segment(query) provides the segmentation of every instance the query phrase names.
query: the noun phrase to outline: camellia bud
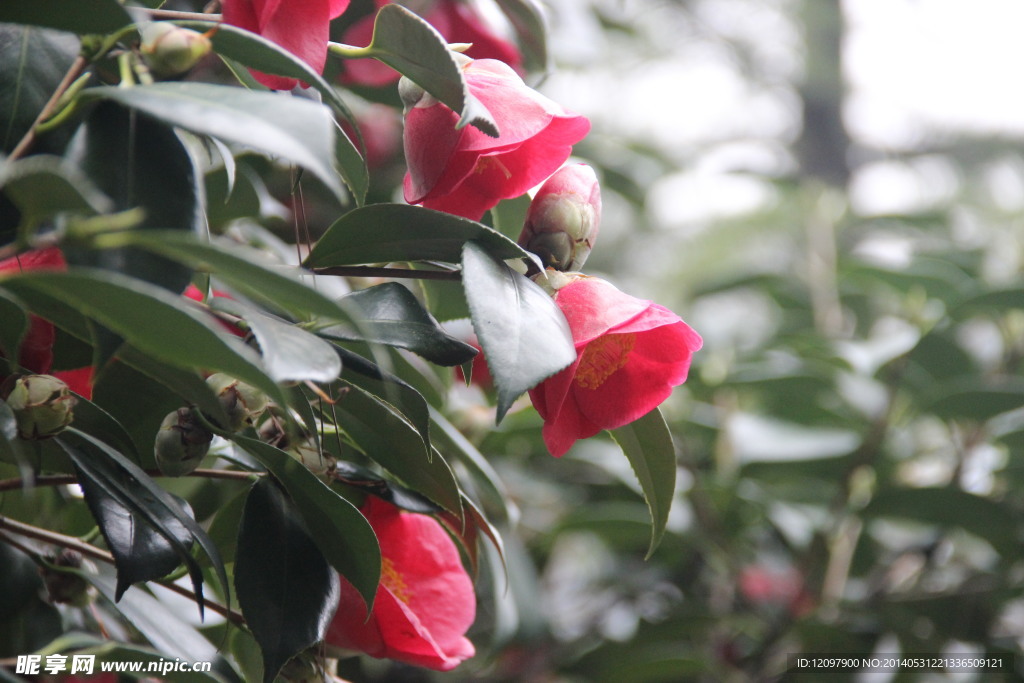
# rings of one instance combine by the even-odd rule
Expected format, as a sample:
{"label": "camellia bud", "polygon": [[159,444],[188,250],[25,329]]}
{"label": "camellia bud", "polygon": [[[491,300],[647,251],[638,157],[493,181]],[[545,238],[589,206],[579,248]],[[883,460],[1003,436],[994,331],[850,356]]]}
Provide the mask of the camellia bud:
{"label": "camellia bud", "polygon": [[158,76],[176,76],[189,70],[211,50],[211,43],[207,35],[188,29],[182,28],[168,22],[154,22],[145,25],[140,31],[142,38],[140,49],[151,71]]}
{"label": "camellia bud", "polygon": [[19,437],[29,440],[39,440],[49,438],[63,431],[73,420],[73,407],[78,400],[69,389],[66,383],[50,375],[28,375],[9,379],[5,384],[4,398],[14,413]]}
{"label": "camellia bud", "polygon": [[540,257],[545,266],[559,270],[580,270],[589,255],[598,234],[601,215],[601,198],[599,184],[594,170],[586,164],[572,164],[562,168],[554,174],[543,184],[531,203],[523,230],[519,238],[519,244]]}
{"label": "camellia bud", "polygon": [[266,395],[257,389],[251,386],[222,373],[216,373],[207,378],[207,384],[216,394],[224,411],[228,417],[229,423],[226,428],[231,431],[238,431],[255,420],[268,406],[268,399]]}
{"label": "camellia bud", "polygon": [[[44,566],[40,571],[50,602],[57,604],[68,604],[79,607],[83,607],[89,603],[95,592],[86,580],[79,575]],[[55,556],[47,558],[52,566],[64,568],[81,569],[84,563],[83,556],[79,552],[68,549],[63,549]]]}
{"label": "camellia bud", "polygon": [[191,408],[181,408],[165,416],[155,440],[154,453],[157,465],[161,472],[168,476],[182,476],[195,470],[208,452],[213,435],[200,421]]}

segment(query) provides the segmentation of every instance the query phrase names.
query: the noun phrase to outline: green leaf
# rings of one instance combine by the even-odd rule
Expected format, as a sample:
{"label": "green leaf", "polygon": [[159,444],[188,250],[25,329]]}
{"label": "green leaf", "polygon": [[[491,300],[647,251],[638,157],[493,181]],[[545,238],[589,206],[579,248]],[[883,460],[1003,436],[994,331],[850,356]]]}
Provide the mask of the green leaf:
{"label": "green leaf", "polygon": [[175,296],[160,288],[113,272],[88,269],[78,269],[65,272],[40,272],[26,273],[5,280],[5,287],[24,297],[24,293],[39,292],[75,309],[120,335],[139,350],[165,362],[184,368],[204,368],[210,371],[220,371],[261,389],[281,405],[287,404],[279,387],[261,370],[258,355],[235,337],[221,333],[214,325],[180,297]]}
{"label": "green leaf", "polygon": [[74,165],[58,157],[47,155],[37,155],[0,165],[0,186],[22,214],[22,225],[36,225],[62,212],[72,212],[94,214],[111,212],[114,205],[94,184],[91,179]]}
{"label": "green leaf", "polygon": [[[182,563],[192,542],[191,533],[173,516],[165,513],[143,490],[133,491],[134,482],[121,471],[114,470],[107,472],[83,470],[76,465],[76,473],[86,501],[116,562],[118,576],[115,597],[116,602],[132,584],[160,578],[168,574]],[[146,506],[161,524],[159,531],[144,521],[135,511],[135,506]],[[174,537],[173,543],[164,537],[164,532]],[[131,497],[132,503],[123,502]]]}
{"label": "green leaf", "polygon": [[0,3],[0,22],[27,24],[83,34],[99,34],[112,33],[131,23],[130,17],[122,6],[115,0],[90,0],[87,4],[77,0],[33,0],[29,2],[13,1]]}
{"label": "green leaf", "polygon": [[384,467],[402,483],[450,511],[461,514],[461,497],[458,485],[449,467],[440,454],[426,450],[421,434],[391,405],[356,386],[345,383],[350,389],[334,408],[338,416],[339,426],[362,448],[366,455]]}
{"label": "green leaf", "polygon": [[217,649],[195,627],[187,623],[164,603],[145,591],[129,591],[114,605],[115,584],[112,576],[78,570],[78,574],[95,587],[131,625],[156,649],[166,658],[178,658],[188,662],[211,661],[217,659]]}
{"label": "green leaf", "polygon": [[261,441],[236,434],[231,438],[235,443],[259,461],[284,487],[293,501],[327,561],[357,589],[364,599],[369,610],[372,606],[380,576],[381,565],[379,545],[371,526],[352,504],[326,485],[303,465],[283,451]]}
{"label": "green leaf", "polygon": [[931,389],[930,395],[936,398],[922,405],[923,409],[945,419],[971,419],[984,421],[1001,414],[1024,406],[1024,380],[1018,377],[988,378],[973,375],[953,380]]}
{"label": "green leaf", "polygon": [[295,655],[323,639],[338,604],[340,585],[330,566],[305,527],[294,503],[285,496],[272,479],[262,478],[250,490],[240,525],[234,577],[237,597],[247,624],[261,648],[264,668],[263,683],[272,683],[285,663]]}
{"label": "green leaf", "polygon": [[437,261],[457,263],[461,260],[463,245],[470,240],[476,240],[498,259],[529,258],[529,254],[513,241],[496,231],[477,222],[450,214],[414,206],[398,204],[376,204],[350,211],[330,226],[306,258],[304,265],[310,268],[402,261]]}
{"label": "green leaf", "polygon": [[888,489],[879,492],[862,512],[866,518],[885,517],[895,517],[947,527],[959,527],[989,542],[995,550],[1009,560],[1019,558],[1021,554],[1020,538],[1022,529],[1019,516],[1013,508],[993,500],[950,487],[910,488]]}
{"label": "green leaf", "polygon": [[284,322],[261,313],[250,307],[235,301],[226,300],[218,302],[218,308],[229,311],[245,319],[253,333],[260,348],[264,368],[268,375],[277,382],[308,381],[328,383],[338,378],[341,372],[342,365],[333,345],[296,325]]}
{"label": "green leaf", "polygon": [[21,342],[23,337],[29,329],[29,321],[28,314],[20,303],[11,295],[0,288],[0,320],[4,320],[4,324],[0,326],[0,352],[12,363],[16,363]]}
{"label": "green leaf", "polygon": [[495,381],[498,399],[497,420],[501,421],[511,405],[518,397],[541,381],[570,365],[577,357],[568,324],[552,298],[539,286],[494,257],[476,241],[466,243],[463,253],[463,284],[470,310],[474,329],[482,347]]}
{"label": "green leaf", "polygon": [[384,370],[380,366],[345,348],[338,346],[334,348],[341,358],[346,372],[343,376],[346,381],[374,395],[400,411],[419,433],[424,444],[429,447],[430,441],[429,405],[421,393],[398,376]]}
{"label": "green leaf", "polygon": [[391,282],[363,289],[344,296],[338,303],[349,313],[355,329],[339,326],[330,327],[320,331],[322,335],[334,339],[377,343],[409,350],[436,364],[444,366],[454,366],[470,361],[477,353],[474,347],[446,333],[410,291],[401,284]]}
{"label": "green leaf", "polygon": [[547,47],[547,25],[542,7],[537,0],[497,0],[498,6],[510,21],[521,48],[527,70],[547,72],[549,65],[549,59]]}
{"label": "green leaf", "polygon": [[[158,120],[111,102],[102,102],[90,112],[69,146],[66,159],[83,170],[114,203],[114,210],[123,211],[138,207],[145,213],[135,230],[169,229],[186,233],[200,232],[202,212],[193,160],[172,127]],[[98,251],[80,249],[73,242],[64,248],[69,264],[91,266],[114,271],[158,285],[179,295],[191,279],[191,269],[158,255],[128,247],[114,250]]]}
{"label": "green leaf", "polygon": [[335,125],[329,109],[311,101],[267,92],[256,92],[233,87],[194,82],[166,82],[127,88],[106,86],[86,89],[82,94],[82,99],[109,99],[175,126],[246,146],[304,167],[321,180],[340,202],[344,202],[344,190],[334,167]]}
{"label": "green leaf", "polygon": [[469,92],[453,53],[448,49],[446,41],[431,25],[409,10],[397,4],[389,4],[380,9],[375,20],[373,36],[366,56],[371,56],[388,65],[411,80],[454,111],[460,113],[459,128],[470,123],[491,137],[499,137],[497,125],[487,108]]}
{"label": "green leaf", "polygon": [[[61,32],[16,25],[0,25],[0,151],[8,155],[32,127],[36,119],[74,61],[79,51],[79,41],[75,36]],[[68,130],[62,127],[39,138],[33,148],[35,152],[60,154],[69,136]],[[0,22],[8,22],[21,13],[37,14],[39,6],[49,3],[6,2],[0,3]],[[66,4],[76,4],[82,11],[86,11],[83,4],[71,0]]]}
{"label": "green leaf", "polygon": [[659,409],[655,408],[650,413],[627,425],[610,431],[611,435],[626,455],[639,482],[651,516],[651,538],[647,554],[648,559],[657,548],[664,533],[674,496],[676,476],[676,454],[670,431]]}
{"label": "green leaf", "polygon": [[[171,543],[177,547],[177,537],[163,529],[159,519],[153,516],[156,509],[173,517],[190,532],[194,543],[200,546],[209,559],[216,573],[217,578],[226,594],[228,587],[226,572],[218,551],[205,532],[192,517],[184,513],[179,504],[168,492],[158,486],[143,470],[119,453],[91,436],[71,427],[59,436],[61,446],[74,461],[76,468],[93,473],[94,478],[109,477],[109,473],[115,472],[133,482],[133,488],[128,492],[145,491],[147,495],[147,505],[138,506],[132,505],[133,511],[138,514]],[[185,561],[194,584],[201,617],[203,610],[202,591],[202,574],[194,571],[194,560],[185,548]],[[125,497],[122,502],[134,503],[132,497]],[[71,446],[73,441],[78,447]]]}
{"label": "green leaf", "polygon": [[3,570],[0,574],[0,643],[0,657],[11,658],[36,650],[60,635],[64,630],[60,614],[54,605],[44,601],[45,590],[38,565],[26,555],[5,543],[0,543],[0,566]]}
{"label": "green leaf", "polygon": [[[139,478],[139,474],[151,483],[148,476],[135,466],[131,472],[115,459],[103,457],[112,451],[100,447],[90,438],[79,440],[86,450],[81,449],[72,443],[73,438],[59,437],[58,443],[73,462],[89,508],[100,527],[107,544],[115,558],[118,576],[114,597],[116,603],[133,583],[160,578],[182,563],[188,567],[201,615],[203,607],[201,568],[189,552],[194,536],[181,520],[189,515],[165,491],[159,499],[150,492],[155,484],[147,488]],[[193,520],[191,526],[197,528]]]}
{"label": "green leaf", "polygon": [[[304,61],[266,38],[241,28],[224,23],[197,21],[176,21],[177,25],[202,31],[217,27],[216,31],[211,38],[213,48],[218,54],[256,70],[266,73],[299,79],[309,84],[321,94],[325,102],[339,115],[350,121],[355,121],[354,116],[335,88]],[[350,138],[338,127],[336,131],[336,156],[340,173],[359,204],[365,199],[369,184],[369,175],[365,162]]]}
{"label": "green leaf", "polygon": [[292,275],[303,271],[270,261],[265,254],[258,250],[240,245],[232,245],[229,249],[193,236],[171,231],[124,231],[95,236],[93,243],[97,248],[116,248],[129,245],[160,254],[190,266],[198,271],[214,273],[224,282],[260,304],[282,312],[305,316],[319,316],[332,320],[347,319],[344,311],[333,301]]}

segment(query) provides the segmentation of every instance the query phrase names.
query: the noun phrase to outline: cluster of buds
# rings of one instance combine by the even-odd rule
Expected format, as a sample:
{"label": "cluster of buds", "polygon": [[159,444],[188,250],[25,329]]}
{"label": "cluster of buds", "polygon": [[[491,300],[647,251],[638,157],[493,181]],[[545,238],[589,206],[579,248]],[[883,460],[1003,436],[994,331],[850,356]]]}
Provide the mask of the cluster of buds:
{"label": "cluster of buds", "polygon": [[30,440],[40,440],[52,437],[60,433],[73,421],[73,409],[77,400],[66,383],[50,375],[27,375],[21,376],[11,375],[0,388],[0,395],[14,414],[19,438]]}
{"label": "cluster of buds", "polygon": [[261,440],[286,452],[315,474],[322,475],[334,469],[336,465],[336,459],[331,455],[323,450],[309,432],[300,426],[293,426],[284,420],[280,408],[271,405],[269,418],[260,426],[258,433]]}
{"label": "cluster of buds", "polygon": [[[154,455],[158,466],[162,473],[168,476],[182,476],[193,472],[209,451],[214,435],[206,425],[206,418],[191,408],[183,407],[167,415],[162,422],[154,444]],[[237,432],[255,423],[267,408],[269,404],[267,396],[254,387],[222,373],[216,373],[207,377],[207,385],[216,395],[227,421],[223,426],[227,430]]]}
{"label": "cluster of buds", "polygon": [[593,169],[585,164],[572,164],[561,168],[543,184],[531,202],[524,227],[519,238],[519,245],[538,255],[545,267],[561,271],[579,271],[592,250],[598,234],[601,215],[601,195],[597,177]]}

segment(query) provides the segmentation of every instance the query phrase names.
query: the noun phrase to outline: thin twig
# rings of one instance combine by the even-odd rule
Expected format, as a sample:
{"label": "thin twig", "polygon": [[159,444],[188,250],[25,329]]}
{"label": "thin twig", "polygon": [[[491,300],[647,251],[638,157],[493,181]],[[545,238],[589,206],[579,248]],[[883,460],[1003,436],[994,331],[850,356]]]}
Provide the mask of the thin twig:
{"label": "thin twig", "polygon": [[67,90],[78,78],[89,63],[86,57],[79,55],[69,68],[64,77],[51,96],[31,126],[8,157],[9,162],[19,158],[34,144],[37,137],[36,129],[42,122],[47,120],[54,112],[62,96]]}
{"label": "thin twig", "polygon": [[[76,538],[30,525],[4,516],[0,516],[0,529],[6,529],[16,534],[50,544],[74,550],[93,559],[113,565],[117,565],[112,554]],[[204,598],[205,607],[227,619],[237,625],[245,625],[245,618],[239,613],[228,609],[224,606]],[[176,593],[194,601],[198,599],[194,591],[170,581],[157,580],[156,583]],[[9,542],[8,536],[0,533],[0,541]],[[15,542],[11,544],[24,551],[24,547]]]}
{"label": "thin twig", "polygon": [[[55,474],[53,475],[41,475],[30,478],[13,478],[0,480],[0,492],[25,488],[66,485],[79,483],[77,477],[72,474]],[[182,476],[215,479],[224,479],[245,480],[255,476],[262,476],[257,472],[248,472],[232,470],[208,469],[201,468]],[[158,469],[147,469],[146,474],[155,477],[167,477]]]}
{"label": "thin twig", "polygon": [[312,272],[319,275],[345,276],[370,278],[377,277],[383,277],[450,281],[461,281],[461,271],[415,270],[400,268],[365,266],[337,266],[335,267],[313,268]]}

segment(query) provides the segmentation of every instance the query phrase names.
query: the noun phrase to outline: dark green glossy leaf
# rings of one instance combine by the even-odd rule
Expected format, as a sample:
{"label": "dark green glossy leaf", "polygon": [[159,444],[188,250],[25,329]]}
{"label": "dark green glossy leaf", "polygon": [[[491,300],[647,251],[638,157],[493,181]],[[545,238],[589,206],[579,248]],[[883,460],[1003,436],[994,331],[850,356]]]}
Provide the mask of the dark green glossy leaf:
{"label": "dark green glossy leaf", "polygon": [[375,204],[348,212],[328,228],[305,260],[304,265],[311,268],[402,261],[436,261],[459,263],[463,246],[468,240],[476,240],[499,259],[528,258],[529,254],[511,240],[500,233],[477,222],[450,214],[414,206],[398,204]]}
{"label": "dark green glossy leaf", "polygon": [[476,241],[466,243],[463,254],[463,284],[470,310],[474,329],[482,347],[495,382],[498,397],[497,420],[501,420],[515,399],[541,381],[570,365],[577,357],[568,324],[552,298],[540,287],[495,258]]}
{"label": "dark green glossy leaf", "polygon": [[105,87],[90,88],[83,92],[83,97],[98,99],[111,99],[123,105],[143,112],[168,124],[256,149],[306,168],[324,183],[340,201],[344,201],[344,190],[334,166],[335,126],[329,109],[306,99],[279,96],[275,93],[250,91],[239,88],[194,82],[166,82],[129,88]]}
{"label": "dark green glossy leaf", "polygon": [[887,489],[878,493],[863,511],[864,517],[895,517],[948,527],[959,527],[988,541],[994,549],[1006,558],[1018,558],[1021,554],[1021,534],[1024,529],[1015,510],[999,502],[954,488],[926,488],[911,488]]}
{"label": "dark green glossy leaf", "polygon": [[[211,39],[213,49],[219,54],[244,65],[262,72],[299,79],[309,84],[321,94],[325,102],[339,115],[354,122],[354,116],[335,88],[305,62],[266,38],[230,24],[198,21],[177,21],[178,25],[203,31],[218,27]],[[336,157],[339,169],[347,185],[359,204],[363,203],[369,184],[369,175],[365,163],[354,144],[338,126],[336,130]]]}
{"label": "dark green glossy leaf", "polygon": [[[110,475],[106,473],[127,477],[135,483],[130,493],[145,491],[148,496],[146,505],[136,506],[130,496],[121,500],[126,503],[178,550],[185,550],[184,562],[188,568],[194,585],[201,617],[203,612],[202,585],[202,576],[187,549],[179,548],[176,537],[162,527],[160,519],[154,516],[154,509],[173,517],[191,533],[193,542],[199,546],[209,559],[223,590],[227,591],[228,584],[225,568],[218,551],[205,532],[190,516],[183,511],[177,501],[166,491],[158,486],[143,470],[119,453],[91,436],[71,427],[60,435],[61,446],[72,458],[77,468],[92,473],[94,479]],[[116,491],[116,486],[108,489]],[[75,450],[76,454],[72,455],[71,450]]]}
{"label": "dark green glossy leaf", "polygon": [[346,371],[343,376],[346,381],[376,396],[398,410],[418,431],[425,445],[430,446],[429,406],[423,395],[412,386],[396,375],[384,370],[378,365],[347,349],[339,346],[335,349],[341,358]]}
{"label": "dark green glossy leaf", "polygon": [[659,408],[633,422],[609,432],[625,453],[641,486],[651,517],[651,538],[647,554],[648,559],[656,549],[664,533],[674,496],[676,475],[676,456],[671,434]]}
{"label": "dark green glossy leaf", "polygon": [[201,570],[190,552],[194,534],[181,520],[189,514],[165,491],[159,499],[153,496],[150,487],[143,486],[138,475],[151,482],[148,476],[136,467],[131,472],[115,460],[103,456],[109,453],[108,449],[96,447],[96,441],[78,439],[78,445],[71,439],[60,437],[59,444],[72,460],[87,503],[102,532],[115,559],[118,575],[114,598],[116,603],[133,583],[160,578],[184,562],[188,567],[201,613],[203,608]]}
{"label": "dark green glossy leaf", "polygon": [[994,379],[988,379],[978,376],[967,376],[933,388],[931,394],[934,398],[922,407],[926,410],[946,419],[961,419],[988,420],[1000,414],[1024,406],[1024,379],[1017,377],[1009,377]]}
{"label": "dark green glossy leaf", "polygon": [[20,211],[23,225],[33,226],[62,212],[95,213],[105,213],[113,210],[114,204],[94,184],[92,180],[74,165],[58,157],[47,155],[37,155],[8,163],[0,167],[0,186]]}
{"label": "dark green glossy leaf", "polygon": [[87,4],[76,0],[33,0],[29,2],[11,1],[0,3],[0,22],[28,24],[84,34],[99,34],[112,33],[132,22],[125,9],[115,0],[90,0]]}
{"label": "dark green glossy leaf", "polygon": [[345,461],[339,461],[330,476],[332,480],[363,490],[387,501],[404,510],[422,514],[431,514],[440,512],[441,508],[426,498],[406,488],[388,480],[365,468]]}
{"label": "dark green glossy leaf", "polygon": [[342,365],[333,345],[296,325],[273,318],[239,302],[226,299],[218,303],[218,308],[229,311],[245,319],[259,344],[265,370],[270,377],[278,382],[301,381],[328,383],[338,378],[341,372]]}
{"label": "dark green glossy leaf", "polygon": [[338,604],[340,585],[329,564],[311,537],[295,505],[271,478],[262,478],[250,490],[240,525],[234,575],[237,597],[247,624],[261,647],[264,669],[263,683],[272,683],[285,663],[295,655],[323,639]]}
{"label": "dark green glossy leaf", "polygon": [[468,362],[476,355],[476,348],[447,334],[409,290],[400,284],[392,282],[370,287],[345,296],[338,302],[350,315],[354,328],[337,326],[321,330],[320,334],[333,339],[363,341],[393,346],[411,351],[438,365],[453,366]]}
{"label": "dark green glossy leaf", "polygon": [[426,21],[400,5],[390,4],[380,8],[375,21],[373,37],[367,56],[371,56],[388,65],[411,80],[461,116],[458,127],[471,124],[492,137],[498,137],[499,133],[497,126],[487,108],[469,92],[454,56],[443,37]]}
{"label": "dark green glossy leaf", "polygon": [[282,405],[286,404],[280,389],[261,369],[258,355],[235,337],[223,334],[186,301],[158,287],[113,272],[88,269],[78,269],[67,272],[36,272],[23,274],[6,280],[4,285],[23,298],[25,292],[38,291],[75,309],[120,335],[139,350],[165,362],[185,368],[204,368],[211,371],[220,371],[258,387]]}
{"label": "dark green glossy leaf", "polygon": [[[76,36],[67,33],[26,26],[0,24],[0,151],[8,155],[32,127],[36,119],[74,61],[79,51],[79,42]],[[59,154],[68,140],[68,132],[62,128],[38,139],[31,151]],[[0,6],[0,22],[12,21],[15,14],[26,13],[37,14],[38,4],[31,2],[2,2]]]}
{"label": "dark green glossy leaf", "polygon": [[283,451],[258,440],[235,434],[232,440],[268,469],[286,489],[327,561],[359,591],[368,606],[372,606],[380,576],[381,564],[379,546],[372,528],[358,510],[347,500],[331,489],[299,462]]}
{"label": "dark green glossy leaf", "polygon": [[384,467],[402,483],[452,512],[461,513],[461,498],[457,482],[445,460],[436,452],[428,452],[420,434],[411,423],[386,402],[349,383],[349,390],[334,408],[338,416],[339,424],[369,457]]}
{"label": "dark green glossy leaf", "polygon": [[229,248],[207,242],[194,236],[165,231],[156,232],[125,231],[97,236],[92,243],[99,248],[115,248],[129,245],[159,254],[189,265],[199,271],[215,272],[220,279],[255,301],[282,312],[305,316],[318,316],[333,320],[343,319],[347,317],[335,302],[304,283],[296,276],[300,271],[269,260],[266,255],[255,249],[235,244]]}
{"label": "dark green glossy leaf", "polygon": [[[139,207],[144,215],[135,229],[141,231],[160,229],[194,233],[201,229],[201,209],[195,170],[191,157],[173,129],[161,121],[111,102],[101,102],[90,113],[71,142],[66,155],[69,161],[80,168],[114,203],[114,210],[123,211]],[[73,242],[64,249],[69,264],[92,266],[114,271],[158,285],[179,295],[191,279],[193,270],[164,257],[129,247],[100,251],[77,248]]]}

